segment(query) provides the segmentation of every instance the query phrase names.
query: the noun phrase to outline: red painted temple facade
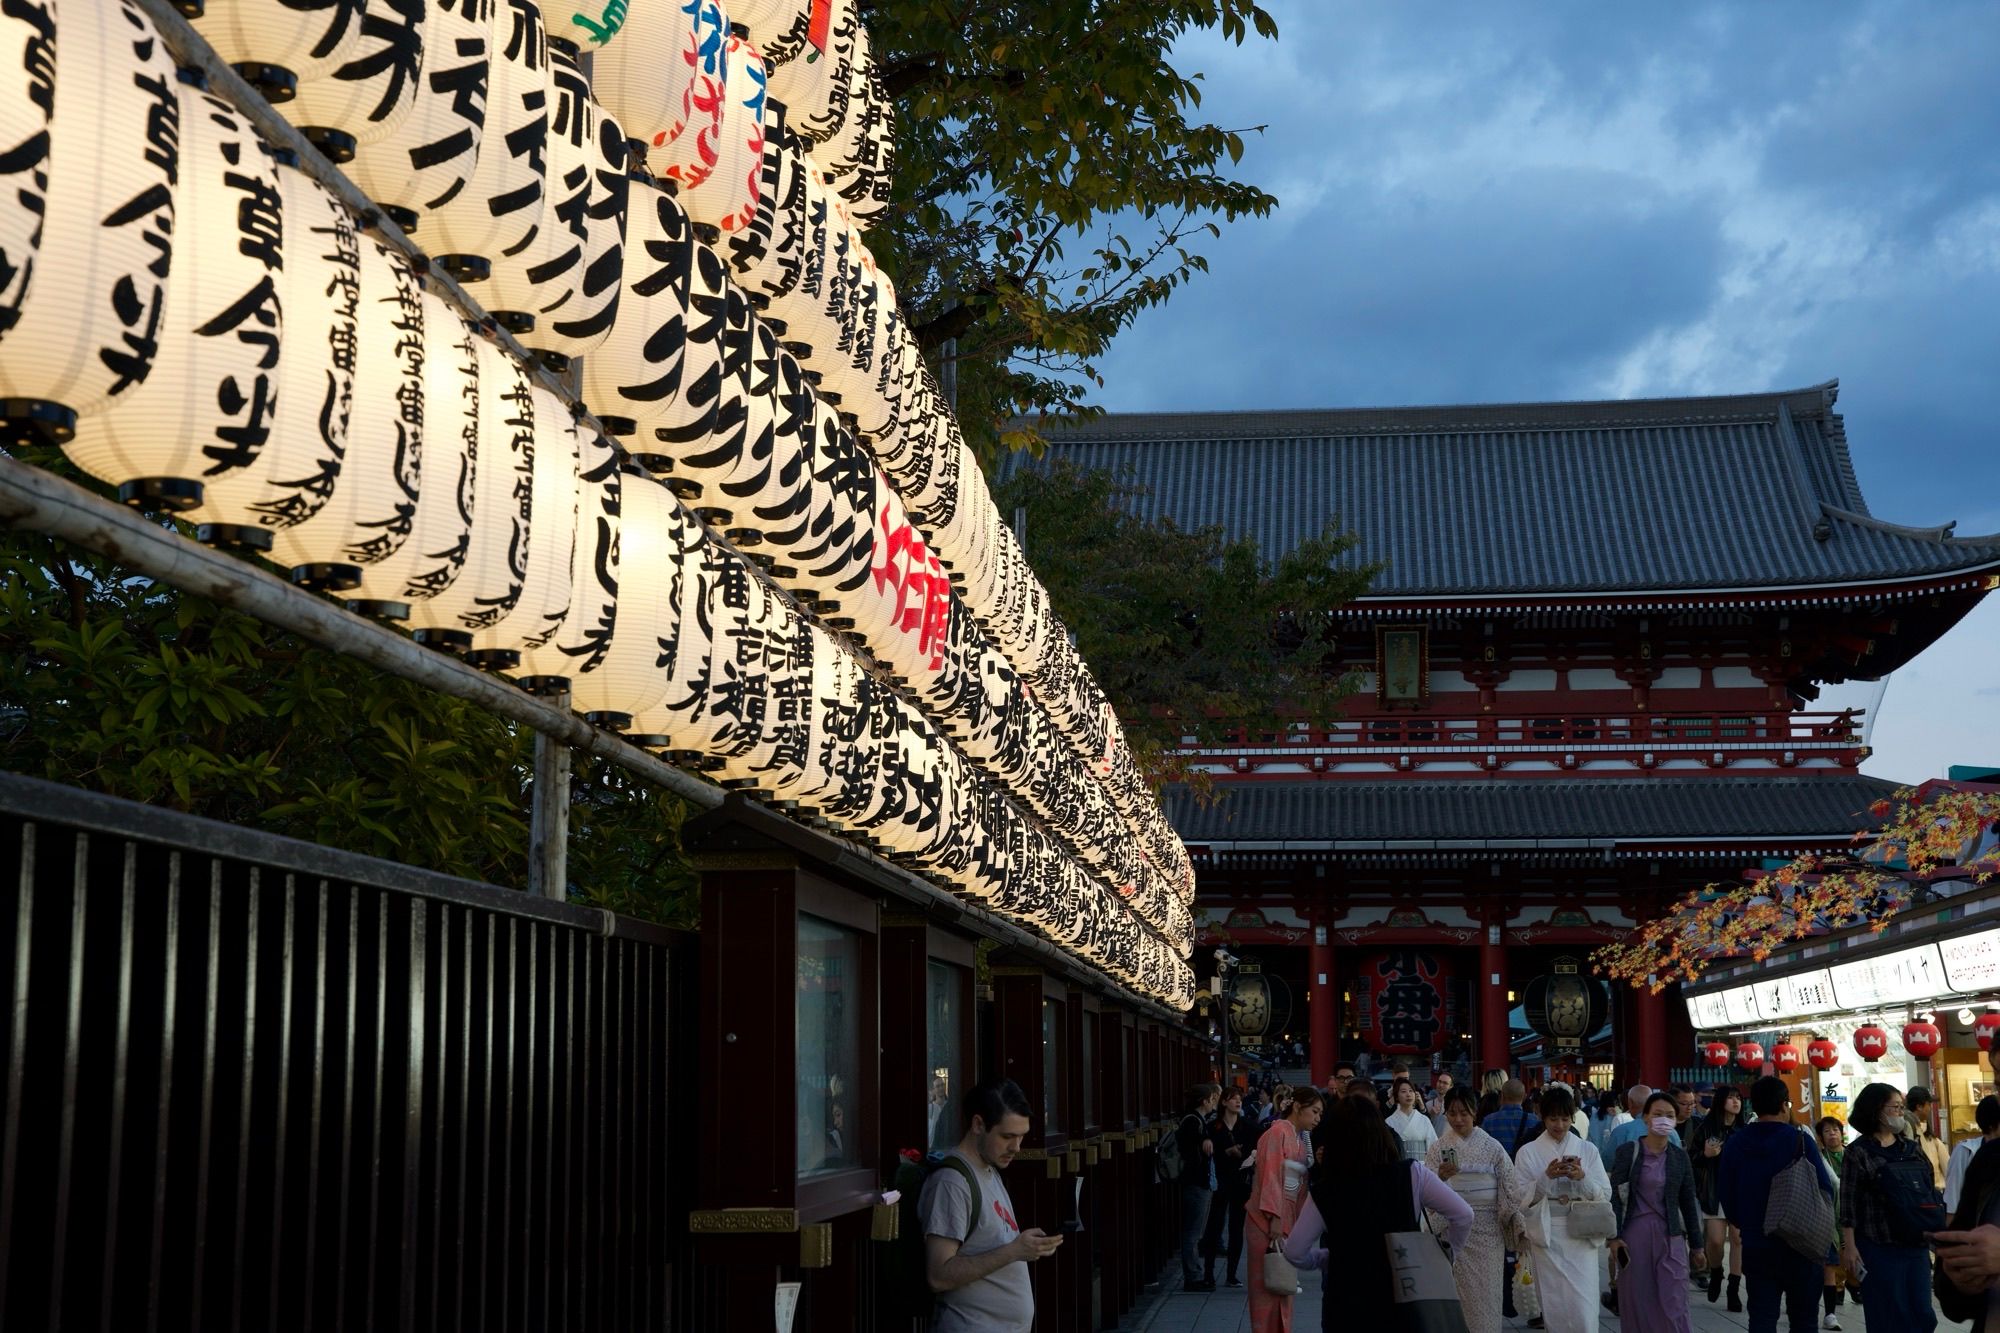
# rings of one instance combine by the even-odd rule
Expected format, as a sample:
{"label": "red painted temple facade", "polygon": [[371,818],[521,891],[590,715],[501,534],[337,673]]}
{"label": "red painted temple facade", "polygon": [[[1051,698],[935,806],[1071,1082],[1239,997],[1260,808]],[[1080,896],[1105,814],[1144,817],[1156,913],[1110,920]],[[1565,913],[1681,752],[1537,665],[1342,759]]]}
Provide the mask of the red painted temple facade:
{"label": "red painted temple facade", "polygon": [[1509,1066],[1659,1084],[1694,1061],[1692,1034],[1677,996],[1619,989],[1574,1046],[1510,1028],[1510,1011],[1539,976],[1573,1002],[1572,967],[1588,976],[1588,954],[1686,891],[1810,849],[1843,847],[1892,784],[1866,776],[1865,717],[1815,706],[1822,685],[1880,678],[1924,650],[2000,581],[2000,540],[1877,520],[1860,496],[1832,383],[1799,391],[1716,398],[1407,409],[1112,416],[1056,436],[1047,457],[1124,472],[1146,489],[1140,508],[1188,527],[1217,522],[1275,556],[1337,514],[1384,573],[1339,619],[1335,659],[1361,686],[1330,731],[1300,725],[1199,755],[1220,800],[1169,792],[1169,808],[1199,867],[1202,938],[1260,971],[1266,1019],[1255,1046],[1296,1056],[1324,1083],[1337,1057],[1393,1053],[1465,1072]]}

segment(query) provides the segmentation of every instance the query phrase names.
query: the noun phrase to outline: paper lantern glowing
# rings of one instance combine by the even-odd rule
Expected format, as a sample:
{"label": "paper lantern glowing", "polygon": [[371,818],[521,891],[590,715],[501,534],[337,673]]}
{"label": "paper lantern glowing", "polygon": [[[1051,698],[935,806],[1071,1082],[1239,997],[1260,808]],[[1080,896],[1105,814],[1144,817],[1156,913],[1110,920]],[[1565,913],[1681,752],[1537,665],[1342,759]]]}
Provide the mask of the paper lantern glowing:
{"label": "paper lantern glowing", "polygon": [[691,218],[727,233],[745,229],[756,219],[764,161],[766,79],[763,58],[752,44],[733,33],[724,42],[722,64],[723,107],[713,127],[702,126],[697,148],[707,169],[699,181],[689,182],[680,197]]}
{"label": "paper lantern glowing", "polygon": [[46,214],[51,122],[54,111],[56,68],[56,19],[52,0],[25,0],[0,12],[0,339],[17,319],[35,270]]}
{"label": "paper lantern glowing", "polygon": [[326,502],[309,517],[273,533],[272,557],[304,585],[338,591],[359,588],[363,566],[376,564],[394,554],[411,533],[418,494],[425,392],[425,308],[421,283],[406,257],[365,237],[360,246],[358,344],[345,454]]}
{"label": "paper lantern glowing", "polygon": [[[679,139],[689,123],[695,76],[702,67],[701,48],[712,41],[719,48],[727,34],[721,7],[711,0],[707,3],[640,4],[627,12],[620,41],[593,54],[592,92],[624,126],[633,139],[651,149],[665,147]],[[666,157],[655,160],[649,152],[649,169],[665,176]]]}
{"label": "paper lantern glowing", "polygon": [[630,189],[626,238],[622,253],[622,286],[615,317],[604,342],[580,364],[580,395],[609,431],[618,435],[637,435],[665,414],[682,390],[685,331],[694,241],[689,221],[674,198],[646,180],[633,180]]}
{"label": "paper lantern glowing", "polygon": [[647,714],[666,696],[667,678],[659,664],[662,641],[671,636],[679,610],[672,598],[680,554],[675,546],[674,498],[664,487],[643,474],[622,477],[618,536],[619,570],[614,624],[607,651],[596,668],[572,678],[570,706],[596,725],[622,731],[630,729],[636,717]]}
{"label": "paper lantern glowing", "polygon": [[[567,232],[559,294],[538,307],[534,324],[518,335],[523,345],[541,351],[552,366],[566,368],[568,359],[590,352],[609,336],[621,297],[629,183],[626,170],[627,146],[621,126],[591,99],[579,72],[575,82],[565,77],[557,80],[564,94],[554,107],[550,138],[552,178],[559,170],[564,193],[582,172],[583,195],[570,194],[568,205],[559,205],[556,219]],[[561,61],[573,58],[565,47],[558,54],[558,73],[567,69]],[[575,244],[575,268],[568,268],[568,247]]]}
{"label": "paper lantern glowing", "polygon": [[1880,1059],[1888,1053],[1888,1033],[1881,1027],[1871,1024],[1860,1027],[1856,1030],[1853,1037],[1854,1048],[1864,1061],[1872,1063]]}
{"label": "paper lantern glowing", "polygon": [[1909,1023],[1902,1029],[1902,1040],[1907,1051],[1921,1060],[1927,1060],[1943,1046],[1942,1032],[1934,1022],[1924,1020]]}
{"label": "paper lantern glowing", "polygon": [[382,141],[395,132],[414,107],[423,67],[429,0],[366,0],[358,38],[348,50],[347,59],[323,76],[300,83],[296,97],[282,106],[285,116],[335,161],[346,161],[360,146]]}
{"label": "paper lantern glowing", "polygon": [[539,384],[530,382],[528,397],[534,423],[532,445],[532,485],[528,502],[529,520],[520,592],[506,614],[475,630],[467,661],[490,669],[508,670],[519,664],[522,654],[547,642],[560,629],[569,610],[573,576],[573,554],[577,531],[582,436],[565,402]]}
{"label": "paper lantern glowing", "polygon": [[1827,1039],[1817,1038],[1808,1044],[1806,1055],[1807,1062],[1816,1070],[1823,1072],[1835,1068],[1839,1061],[1839,1052],[1837,1044]]}
{"label": "paper lantern glowing", "polygon": [[647,164],[654,176],[686,186],[699,185],[713,167],[713,146],[726,107],[723,48],[729,37],[728,22],[720,5],[710,0],[695,0],[682,7],[691,23],[670,26],[662,32],[660,44],[646,52],[642,69],[624,70],[621,62],[637,56],[637,43],[623,43],[605,54],[614,92],[621,95],[634,78],[659,80],[657,100],[643,109],[635,107],[631,130],[648,145]]}
{"label": "paper lantern glowing", "polygon": [[206,0],[190,21],[219,57],[230,64],[270,102],[279,103],[291,99],[299,82],[325,75],[347,58],[359,38],[364,7],[362,0]]}
{"label": "paper lantern glowing", "polygon": [[1738,1067],[1748,1072],[1760,1070],[1765,1060],[1764,1048],[1760,1044],[1748,1042],[1737,1045],[1735,1056]]}
{"label": "paper lantern glowing", "polygon": [[[82,420],[65,451],[79,467],[127,494],[171,498],[175,508],[186,509],[203,500],[205,481],[258,475],[262,455],[270,441],[280,359],[285,350],[281,279],[285,265],[281,195],[273,161],[246,121],[229,104],[191,85],[181,85],[176,261],[167,284],[152,373],[113,405]],[[268,550],[269,536],[248,511],[209,502],[210,536]],[[6,343],[9,361],[19,347]]]}
{"label": "paper lantern glowing", "polygon": [[[490,23],[489,58],[480,149],[463,189],[449,199],[431,206],[423,223],[425,242],[439,264],[461,282],[483,282],[494,264],[526,264],[517,258],[540,220],[549,115],[546,97],[547,42],[540,9],[532,0],[500,0]],[[483,290],[477,294],[483,305],[490,300]]]}
{"label": "paper lantern glowing", "polygon": [[1770,1054],[1772,1064],[1778,1074],[1789,1074],[1796,1071],[1802,1059],[1801,1053],[1795,1045],[1783,1044],[1773,1048]]}
{"label": "paper lantern glowing", "polygon": [[1725,1043],[1718,1041],[1710,1041],[1703,1046],[1703,1057],[1706,1064],[1712,1067],[1724,1067],[1729,1063],[1731,1054],[1729,1046]]}
{"label": "paper lantern glowing", "polygon": [[615,630],[621,568],[619,538],[623,478],[610,444],[595,432],[580,425],[575,428],[578,468],[574,538],[571,543],[565,615],[546,637],[523,652],[519,683],[536,694],[572,689],[576,680],[600,668],[607,657]]}
{"label": "paper lantern glowing", "polygon": [[490,0],[430,0],[410,108],[387,134],[358,146],[343,172],[407,230],[418,227],[422,215],[464,192],[479,155],[486,119],[490,37],[495,25]]}
{"label": "paper lantern glowing", "polygon": [[[65,441],[73,432],[78,414],[91,412],[144,381],[156,358],[173,251],[179,103],[172,59],[143,14],[130,0],[91,0],[62,9],[48,132],[47,180],[41,220],[51,251],[36,254],[33,279],[5,336],[0,363],[0,411],[9,440]],[[17,217],[0,229],[11,238],[33,228]],[[29,206],[19,193],[9,193],[0,205],[9,212]],[[180,498],[161,495],[159,501],[170,508]]]}
{"label": "paper lantern glowing", "polygon": [[[526,581],[533,512],[536,449],[534,399],[529,378],[521,365],[494,344],[478,339],[474,347],[479,385],[479,413],[473,463],[472,521],[466,557],[458,576],[434,597],[412,603],[409,623],[420,643],[461,653],[473,647],[473,635],[500,622],[516,608]],[[461,449],[469,444],[461,434]]]}

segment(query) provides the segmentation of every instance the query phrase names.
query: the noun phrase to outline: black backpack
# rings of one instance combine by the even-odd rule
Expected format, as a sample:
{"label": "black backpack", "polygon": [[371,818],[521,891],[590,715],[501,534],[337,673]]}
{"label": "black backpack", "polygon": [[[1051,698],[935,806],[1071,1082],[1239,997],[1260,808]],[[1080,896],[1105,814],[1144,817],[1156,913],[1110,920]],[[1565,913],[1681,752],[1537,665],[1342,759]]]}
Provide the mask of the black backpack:
{"label": "black backpack", "polygon": [[965,1180],[971,1197],[964,1236],[960,1237],[961,1244],[970,1239],[983,1208],[982,1190],[974,1173],[961,1158],[941,1153],[932,1153],[921,1159],[904,1158],[896,1173],[892,1187],[900,1192],[898,1234],[896,1240],[884,1248],[881,1299],[893,1319],[928,1319],[935,1313],[936,1295],[929,1286],[927,1271],[927,1247],[920,1206],[922,1192],[930,1177],[939,1170],[954,1170]]}

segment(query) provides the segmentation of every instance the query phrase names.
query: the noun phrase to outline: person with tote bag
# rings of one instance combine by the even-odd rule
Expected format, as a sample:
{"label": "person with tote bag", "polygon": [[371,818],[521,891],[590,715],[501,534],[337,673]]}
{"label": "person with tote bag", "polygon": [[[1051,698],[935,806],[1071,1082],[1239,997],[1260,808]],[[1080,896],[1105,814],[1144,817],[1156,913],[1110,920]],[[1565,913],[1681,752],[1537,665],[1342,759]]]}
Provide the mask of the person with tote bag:
{"label": "person with tote bag", "polygon": [[1623,1333],[1690,1333],[1688,1277],[1690,1265],[1698,1269],[1706,1264],[1692,1163],[1678,1141],[1673,1097],[1663,1091],[1649,1095],[1641,1111],[1646,1133],[1618,1147],[1609,1175],[1619,1235],[1610,1242]]}
{"label": "person with tote bag", "polygon": [[1311,1194],[1284,1244],[1285,1257],[1300,1269],[1332,1267],[1338,1278],[1322,1305],[1322,1330],[1366,1328],[1384,1333],[1468,1333],[1451,1272],[1451,1261],[1424,1223],[1426,1209],[1442,1218],[1451,1256],[1463,1251],[1473,1227],[1473,1209],[1423,1163],[1404,1160],[1401,1139],[1388,1128],[1373,1101],[1343,1097],[1319,1137],[1325,1154]]}
{"label": "person with tote bag", "polygon": [[1599,1251],[1617,1230],[1610,1206],[1610,1184],[1595,1148],[1570,1133],[1575,1108],[1572,1094],[1563,1086],[1552,1086],[1543,1093],[1541,1112],[1544,1133],[1520,1148],[1515,1160],[1515,1204],[1526,1220],[1532,1265],[1549,1333],[1598,1333],[1600,1283]]}
{"label": "person with tote bag", "polygon": [[[1319,1090],[1303,1085],[1292,1094],[1289,1114],[1273,1122],[1260,1138],[1255,1152],[1256,1176],[1244,1215],[1251,1269],[1248,1292],[1249,1333],[1291,1333],[1293,1296],[1298,1291],[1296,1274],[1284,1276],[1282,1245],[1307,1200],[1310,1157],[1304,1137],[1319,1125],[1324,1106]],[[1290,1291],[1274,1290],[1270,1278],[1275,1274],[1281,1287],[1289,1280]],[[1266,1256],[1278,1254],[1278,1263],[1272,1265]]]}
{"label": "person with tote bag", "polygon": [[1507,1148],[1475,1124],[1478,1100],[1471,1087],[1453,1087],[1444,1098],[1445,1132],[1427,1151],[1426,1164],[1472,1208],[1474,1221],[1467,1242],[1453,1251],[1453,1274],[1469,1333],[1501,1333],[1501,1307],[1495,1296],[1504,1282],[1505,1226],[1513,1217],[1513,1164]]}

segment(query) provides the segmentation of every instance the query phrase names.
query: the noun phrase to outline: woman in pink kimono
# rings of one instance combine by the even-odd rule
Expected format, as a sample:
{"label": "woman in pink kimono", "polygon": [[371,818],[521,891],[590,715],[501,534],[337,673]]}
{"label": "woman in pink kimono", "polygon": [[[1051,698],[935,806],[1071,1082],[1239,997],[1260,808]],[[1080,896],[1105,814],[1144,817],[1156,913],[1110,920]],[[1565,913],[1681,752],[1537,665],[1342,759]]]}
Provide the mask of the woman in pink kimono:
{"label": "woman in pink kimono", "polygon": [[1318,1090],[1303,1086],[1294,1091],[1290,1115],[1273,1122],[1260,1139],[1255,1151],[1256,1165],[1255,1180],[1246,1208],[1246,1227],[1251,1268],[1247,1278],[1250,1333],[1291,1333],[1293,1298],[1269,1293],[1263,1282],[1263,1255],[1269,1250],[1281,1247],[1309,1196],[1308,1177],[1312,1160],[1304,1136],[1319,1124],[1324,1107]]}

